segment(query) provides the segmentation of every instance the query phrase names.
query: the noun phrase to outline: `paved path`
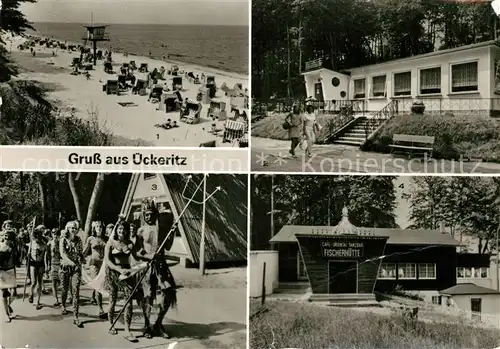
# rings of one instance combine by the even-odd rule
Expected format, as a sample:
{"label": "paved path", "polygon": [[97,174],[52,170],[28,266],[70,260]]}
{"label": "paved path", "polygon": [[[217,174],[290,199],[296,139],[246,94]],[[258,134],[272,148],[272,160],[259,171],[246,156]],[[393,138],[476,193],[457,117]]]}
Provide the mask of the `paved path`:
{"label": "paved path", "polygon": [[305,158],[303,151],[297,150],[298,158],[292,158],[288,152],[289,148],[289,142],[252,137],[251,166],[251,171],[294,172],[342,172],[365,173],[371,172],[380,173],[451,173],[455,174],[462,173],[500,173],[500,164],[479,162],[426,159],[409,159],[388,154],[361,151],[358,147],[334,144],[324,145],[316,145],[313,150],[314,154],[311,158]]}
{"label": "paved path", "polygon": [[[164,323],[173,338],[169,340],[158,338],[149,339],[139,338],[139,343],[130,343],[123,338],[123,322],[117,324],[118,335],[112,336],[108,334],[109,325],[107,320],[99,320],[96,315],[97,307],[89,303],[91,291],[83,286],[80,313],[80,318],[84,325],[83,330],[72,325],[72,315],[61,316],[59,308],[54,308],[51,294],[42,296],[43,309],[38,311],[26,300],[22,303],[22,298],[16,299],[12,306],[17,316],[11,323],[6,323],[2,308],[0,319],[0,344],[6,348],[98,348],[173,348],[177,349],[212,348],[244,348],[246,341],[246,289],[215,288],[207,289],[181,288],[178,292],[178,309],[169,312]],[[136,335],[139,336],[143,321],[140,310],[135,307],[132,327]],[[25,273],[22,269],[18,274],[18,284],[22,284]],[[22,297],[22,286],[18,290]]]}

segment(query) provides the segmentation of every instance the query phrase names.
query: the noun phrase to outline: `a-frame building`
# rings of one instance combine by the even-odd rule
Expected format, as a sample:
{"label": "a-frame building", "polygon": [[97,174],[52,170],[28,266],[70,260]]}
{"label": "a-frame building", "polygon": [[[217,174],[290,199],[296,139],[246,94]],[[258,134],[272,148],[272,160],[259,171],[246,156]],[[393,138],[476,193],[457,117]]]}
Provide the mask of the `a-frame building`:
{"label": "a-frame building", "polygon": [[[248,184],[246,175],[216,174],[207,176],[207,196],[220,186],[222,188],[206,202],[205,233],[205,263],[209,264],[218,263],[236,263],[247,262],[247,218]],[[147,198],[154,198],[160,212],[167,212],[173,214],[173,219],[177,220],[198,185],[203,179],[203,175],[193,175],[189,185],[185,188],[187,176],[182,174],[136,173],[132,175],[121,211],[131,221],[142,224],[141,205],[142,201]],[[202,221],[203,205],[195,202],[201,202],[203,197],[203,185],[196,194],[193,201],[187,208],[181,218],[172,247],[167,253],[170,258],[180,260],[183,265],[199,264],[199,255]]]}

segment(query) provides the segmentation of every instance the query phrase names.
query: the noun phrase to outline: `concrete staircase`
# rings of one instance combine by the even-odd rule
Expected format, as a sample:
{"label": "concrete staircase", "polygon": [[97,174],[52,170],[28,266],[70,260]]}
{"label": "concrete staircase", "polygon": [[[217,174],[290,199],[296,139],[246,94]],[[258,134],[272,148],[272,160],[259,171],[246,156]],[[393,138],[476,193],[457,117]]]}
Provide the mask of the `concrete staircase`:
{"label": "concrete staircase", "polygon": [[387,120],[379,119],[375,119],[365,116],[356,118],[355,122],[350,125],[337,134],[332,143],[339,144],[351,145],[359,147],[365,142],[366,138],[385,122]]}
{"label": "concrete staircase", "polygon": [[309,302],[316,302],[325,304],[330,306],[343,307],[379,307],[380,305],[377,301],[374,294],[312,294],[309,298]]}

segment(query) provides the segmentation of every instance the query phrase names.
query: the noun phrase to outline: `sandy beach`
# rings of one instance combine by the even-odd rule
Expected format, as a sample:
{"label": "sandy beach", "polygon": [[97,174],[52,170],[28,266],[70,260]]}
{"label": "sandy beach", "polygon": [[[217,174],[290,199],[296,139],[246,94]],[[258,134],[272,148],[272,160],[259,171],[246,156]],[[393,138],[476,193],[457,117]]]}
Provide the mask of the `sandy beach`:
{"label": "sandy beach", "polygon": [[[36,54],[34,58],[28,50],[21,51],[17,47],[27,40],[21,37],[7,38],[6,48],[11,49],[13,60],[21,67],[21,73],[14,79],[27,80],[34,80],[52,87],[48,92],[48,98],[64,111],[74,113],[78,118],[89,119],[94,115],[103,128],[113,134],[114,139],[121,140],[112,145],[179,146],[197,147],[206,142],[216,141],[217,147],[232,147],[232,143],[223,143],[221,134],[216,135],[210,132],[215,122],[217,130],[222,130],[225,122],[206,118],[210,104],[202,104],[201,119],[198,124],[187,124],[180,121],[180,112],[167,112],[158,110],[159,104],[148,102],[148,96],[135,95],[129,90],[118,95],[108,95],[101,89],[107,80],[118,80],[116,73],[122,64],[134,60],[139,67],[141,63],[147,63],[149,71],[163,66],[167,71],[175,63],[181,71],[190,72],[201,77],[202,73],[215,77],[217,88],[216,99],[226,103],[227,116],[232,116],[230,100],[220,88],[224,82],[231,90],[236,83],[242,83],[243,89],[248,88],[248,76],[199,66],[166,60],[157,60],[146,57],[128,55],[128,58],[121,53],[113,53],[113,68],[114,74],[104,72],[104,61],[99,59],[88,81],[84,74],[71,75],[71,63],[74,57],[79,57],[79,52],[71,52],[58,49],[55,57],[51,55],[55,49],[38,45],[34,47]],[[183,89],[181,93],[183,99],[195,100],[201,85],[192,83],[183,76]],[[178,122],[179,127],[167,130],[154,125],[166,123],[167,119]],[[165,75],[166,80],[160,82],[172,87],[172,76]],[[132,105],[123,106],[118,103]],[[139,79],[141,74],[135,74]]]}

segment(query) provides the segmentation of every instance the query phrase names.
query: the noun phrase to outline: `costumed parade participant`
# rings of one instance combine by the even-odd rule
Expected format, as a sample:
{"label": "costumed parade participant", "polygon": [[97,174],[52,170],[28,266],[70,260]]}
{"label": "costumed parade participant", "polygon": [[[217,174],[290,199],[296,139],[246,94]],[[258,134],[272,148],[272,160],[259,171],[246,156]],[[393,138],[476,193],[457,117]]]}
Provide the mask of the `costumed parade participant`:
{"label": "costumed parade participant", "polygon": [[19,264],[18,248],[14,229],[12,227],[12,221],[6,221],[2,226],[2,230],[0,233],[0,289],[2,292],[2,301],[5,313],[7,317],[5,322],[10,322],[13,317],[13,310],[11,306],[13,298],[10,290],[17,288],[16,274],[15,269]]}
{"label": "costumed parade participant", "polygon": [[58,307],[60,304],[58,294],[58,289],[60,282],[60,269],[61,257],[59,249],[60,247],[60,233],[59,229],[52,229],[52,237],[48,244],[49,246],[47,253],[47,258],[48,272],[50,276],[52,287],[53,296],[55,300],[54,307]]}
{"label": "costumed parade participant", "polygon": [[61,270],[62,293],[61,297],[62,305],[62,315],[66,315],[68,312],[66,309],[66,300],[70,287],[72,290],[73,300],[73,314],[74,318],[73,322],[77,327],[82,328],[83,326],[79,319],[79,303],[80,289],[82,274],[82,265],[84,260],[83,253],[83,244],[78,234],[78,230],[76,222],[72,221],[66,224],[65,233],[60,240]]}
{"label": "costumed parade participant", "polygon": [[[98,221],[93,221],[91,229],[91,235],[87,239],[84,251],[84,256],[90,255],[89,263],[89,276],[92,280],[96,278],[102,266],[104,258],[104,252],[106,244],[106,241],[103,235],[104,233],[104,226],[102,222]],[[93,290],[92,295],[92,302],[99,307],[99,317],[105,319],[107,316],[103,308],[103,298],[102,294],[96,290]]]}
{"label": "costumed parade participant", "polygon": [[[114,226],[114,230],[107,242],[104,252],[104,262],[98,275],[89,285],[89,286],[102,293],[109,293],[108,321],[113,325],[115,320],[115,307],[120,294],[124,300],[128,299],[137,282],[134,269],[132,269],[132,257],[136,260],[149,261],[151,256],[143,254],[139,255],[134,245],[130,239],[130,228],[128,223],[124,221],[121,215],[118,223]],[[130,332],[130,328],[132,320],[132,301],[125,306],[124,312],[125,326],[125,338],[131,342],[137,342],[136,337]],[[146,307],[141,289],[139,288],[134,295],[134,297],[140,305],[144,314],[146,311]],[[117,330],[113,328],[108,332],[112,335],[117,335]]]}
{"label": "costumed parade participant", "polygon": [[44,236],[45,228],[43,225],[38,225],[33,231],[30,237],[30,242],[28,250],[29,252],[29,266],[31,277],[31,283],[29,300],[30,304],[34,302],[35,289],[37,298],[36,309],[39,310],[43,307],[40,302],[43,286],[43,279],[46,268],[46,255],[48,247]]}
{"label": "costumed parade participant", "polygon": [[[166,338],[170,338],[162,323],[164,318],[170,306],[175,307],[177,302],[175,281],[165,258],[164,251],[171,248],[175,234],[173,233],[167,238],[169,239],[158,254],[147,271],[142,283],[145,300],[148,306],[145,318],[145,331],[144,335],[148,337],[155,335],[161,336]],[[142,211],[144,223],[138,230],[138,236],[141,236],[142,249],[149,255],[155,254],[162,243],[166,238],[174,222],[172,215],[166,225],[160,227],[159,222],[159,213],[154,200],[144,200],[142,207]],[[159,309],[158,315],[155,323],[151,328],[150,321],[151,310],[156,299]],[[161,293],[157,296],[157,291]]]}

